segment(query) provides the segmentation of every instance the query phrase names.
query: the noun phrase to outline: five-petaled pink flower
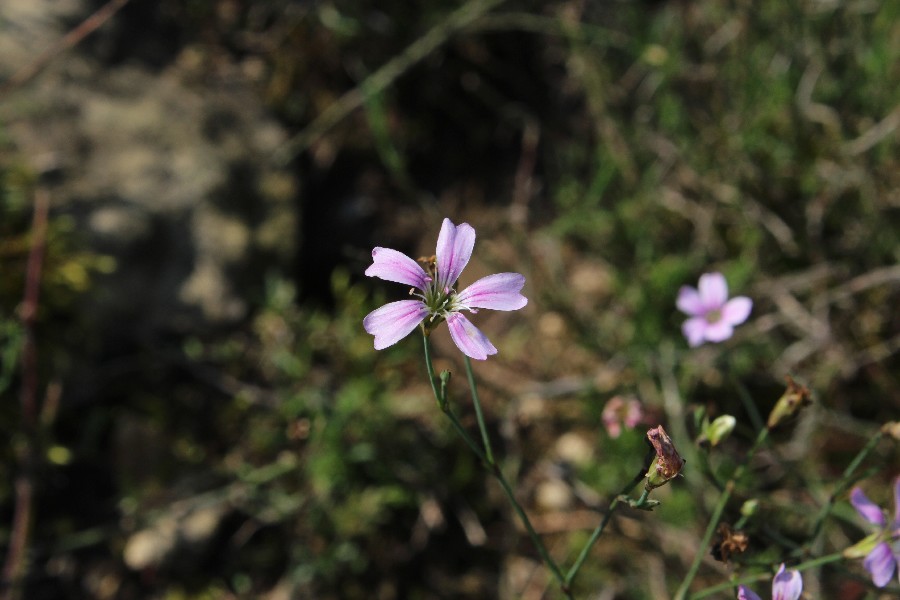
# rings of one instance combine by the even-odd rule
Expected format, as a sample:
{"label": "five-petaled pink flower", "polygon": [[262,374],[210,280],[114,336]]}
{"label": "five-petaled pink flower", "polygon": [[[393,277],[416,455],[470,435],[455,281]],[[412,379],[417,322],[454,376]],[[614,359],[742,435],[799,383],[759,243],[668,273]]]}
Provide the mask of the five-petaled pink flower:
{"label": "five-petaled pink flower", "polygon": [[876,544],[868,554],[863,563],[864,567],[870,572],[873,583],[880,588],[886,586],[893,576],[895,569],[898,569],[898,579],[900,579],[900,528],[900,475],[894,481],[895,509],[893,522],[888,523],[884,513],[881,508],[872,502],[858,486],[853,489],[850,497],[851,503],[863,519],[878,527],[880,531],[874,535]]}
{"label": "five-petaled pink flower", "polygon": [[475,313],[480,308],[508,311],[520,309],[527,304],[527,300],[520,292],[525,282],[524,276],[517,273],[501,273],[483,277],[460,292],[455,289],[456,282],[471,257],[476,237],[474,229],[466,223],[456,226],[448,219],[444,219],[437,243],[435,258],[426,264],[427,271],[411,258],[396,250],[378,247],[373,250],[373,264],[365,270],[366,275],[412,286],[410,294],[418,299],[392,302],[370,313],[363,321],[364,329],[374,336],[374,347],[378,350],[391,346],[408,335],[423,321],[427,333],[442,321],[446,321],[453,341],[462,352],[473,359],[483,360],[498,352],[485,335],[459,312],[465,310]]}
{"label": "five-petaled pink flower", "polygon": [[616,395],[606,403],[601,415],[601,419],[608,433],[611,438],[618,438],[621,434],[623,425],[628,430],[634,429],[638,423],[640,423],[644,416],[642,405],[639,400],[633,397],[624,397]]}
{"label": "five-petaled pink flower", "polygon": [[697,289],[689,286],[681,286],[677,300],[677,307],[690,317],[683,325],[682,329],[690,347],[697,347],[705,341],[714,342],[722,342],[732,336],[734,327],[746,321],[752,309],[752,301],[749,297],[739,296],[729,300],[727,282],[721,273],[714,272],[701,275]]}
{"label": "five-petaled pink flower", "polygon": [[[802,578],[799,572],[795,570],[786,571],[783,562],[772,581],[772,600],[798,600],[802,591]],[[737,600],[760,600],[759,596],[751,590],[745,586],[741,585],[738,589]]]}

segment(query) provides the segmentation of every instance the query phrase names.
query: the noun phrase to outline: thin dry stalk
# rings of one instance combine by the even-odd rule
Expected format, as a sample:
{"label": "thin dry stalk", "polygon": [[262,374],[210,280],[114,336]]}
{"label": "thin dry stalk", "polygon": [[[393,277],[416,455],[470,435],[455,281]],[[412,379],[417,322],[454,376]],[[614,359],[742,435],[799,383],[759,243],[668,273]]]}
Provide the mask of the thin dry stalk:
{"label": "thin dry stalk", "polygon": [[59,40],[43,52],[31,62],[21,68],[8,79],[0,85],[0,98],[32,79],[58,55],[72,48],[100,27],[130,1],[128,0],[111,0],[88,17]]}
{"label": "thin dry stalk", "polygon": [[20,310],[24,333],[22,360],[22,381],[20,397],[22,431],[24,435],[24,446],[21,453],[20,470],[15,482],[15,504],[8,551],[3,569],[3,600],[16,600],[22,596],[22,582],[25,572],[27,551],[33,513],[35,445],[38,420],[38,358],[35,331],[46,238],[49,207],[49,198],[47,192],[39,189],[35,196],[31,246],[27,264],[24,297]]}

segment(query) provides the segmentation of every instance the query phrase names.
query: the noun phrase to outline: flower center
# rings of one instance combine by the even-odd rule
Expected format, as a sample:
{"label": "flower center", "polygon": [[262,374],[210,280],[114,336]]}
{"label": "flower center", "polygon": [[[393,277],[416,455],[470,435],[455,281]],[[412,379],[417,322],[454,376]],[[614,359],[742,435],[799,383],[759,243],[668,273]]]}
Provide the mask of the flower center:
{"label": "flower center", "polygon": [[718,309],[708,311],[705,315],[706,323],[713,324],[719,322],[722,318],[722,312]]}
{"label": "flower center", "polygon": [[459,310],[456,300],[457,290],[452,287],[441,287],[440,279],[437,269],[436,258],[434,256],[417,259],[422,263],[430,279],[419,294],[415,288],[410,290],[410,294],[421,299],[429,310],[428,327],[436,325],[447,318],[451,313]]}
{"label": "flower center", "polygon": [[429,310],[432,319],[439,317],[445,318],[453,309],[453,302],[456,292],[453,288],[446,291],[437,288],[437,280],[428,283],[428,287],[425,291],[423,300]]}

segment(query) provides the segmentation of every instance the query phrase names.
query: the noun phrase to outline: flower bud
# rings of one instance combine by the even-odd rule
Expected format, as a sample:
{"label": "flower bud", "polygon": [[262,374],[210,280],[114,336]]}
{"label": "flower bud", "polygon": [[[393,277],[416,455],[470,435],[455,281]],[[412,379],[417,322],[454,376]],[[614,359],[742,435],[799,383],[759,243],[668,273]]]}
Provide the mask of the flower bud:
{"label": "flower bud", "polygon": [[707,442],[712,446],[716,446],[730,435],[734,429],[736,424],[736,418],[730,415],[721,415],[710,423],[705,423],[700,437],[698,440],[700,443]]}
{"label": "flower bud", "polygon": [[654,458],[646,475],[645,487],[648,491],[663,485],[681,473],[685,461],[678,453],[664,428],[661,425],[648,431],[647,436],[656,453],[656,457]]}
{"label": "flower bud", "polygon": [[790,375],[786,376],[787,384],[787,388],[770,413],[767,423],[767,427],[771,430],[785,419],[794,415],[802,408],[812,403],[810,390],[807,387],[797,384]]}
{"label": "flower bud", "polygon": [[752,517],[758,510],[759,504],[758,500],[754,499],[751,499],[744,502],[740,510],[741,515],[746,518]]}

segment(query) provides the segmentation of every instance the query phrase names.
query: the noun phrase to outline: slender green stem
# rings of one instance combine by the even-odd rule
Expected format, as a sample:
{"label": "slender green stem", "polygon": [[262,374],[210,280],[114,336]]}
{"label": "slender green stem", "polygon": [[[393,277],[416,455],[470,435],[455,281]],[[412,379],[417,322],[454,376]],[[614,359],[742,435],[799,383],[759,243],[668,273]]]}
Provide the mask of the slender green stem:
{"label": "slender green stem", "polygon": [[446,394],[446,379],[442,379],[440,391],[438,389],[431,356],[427,333],[423,332],[423,340],[425,359],[428,376],[438,407],[447,415],[456,431],[484,464],[489,465],[485,454],[467,432],[451,409]]}
{"label": "slender green stem", "polygon": [[620,499],[618,494],[611,502],[604,516],[581,551],[576,561],[570,569],[566,576],[566,585],[571,585],[575,577],[585,561],[590,551],[605,529],[613,514],[620,504]]}
{"label": "slender green stem", "polygon": [[[720,584],[706,588],[690,596],[690,600],[699,600],[720,592],[731,589],[737,586],[748,584],[771,579],[772,573],[760,573],[753,575],[748,575]],[[791,568],[798,571],[802,571],[844,559],[842,552],[838,552],[820,557],[792,566]]]}
{"label": "slender green stem", "polygon": [[807,547],[811,545],[819,536],[824,526],[825,521],[830,513],[838,496],[842,494],[850,483],[855,472],[869,454],[873,451],[884,435],[883,431],[878,431],[867,443],[854,458],[844,471],[841,477],[836,484],[828,500],[817,515]]}
{"label": "slender green stem", "polygon": [[724,488],[723,484],[718,479],[710,463],[708,450],[703,448],[694,455],[699,459],[701,472],[711,484],[715,487],[717,491],[722,492]]}
{"label": "slender green stem", "polygon": [[881,440],[884,435],[883,431],[879,430],[869,441],[845,470],[838,485],[838,489],[847,484],[847,483],[855,471]]}
{"label": "slender green stem", "polygon": [[558,582],[565,597],[571,599],[572,597],[560,568],[552,558],[533,526],[525,511],[516,499],[513,490],[494,459],[470,362],[466,357],[466,366],[469,382],[484,445],[484,452],[466,431],[450,407],[446,393],[447,377],[442,377],[440,392],[437,386],[427,335],[423,332],[423,340],[426,368],[436,401],[440,409],[447,415],[455,429],[498,482],[524,526],[542,559]]}
{"label": "slender green stem", "polygon": [[552,558],[534,528],[523,508],[514,497],[514,493],[510,485],[502,474],[498,467],[495,464],[490,470],[502,488],[526,529],[541,557],[561,586],[563,592],[568,599],[572,597],[560,568]]}
{"label": "slender green stem", "polygon": [[650,489],[645,487],[641,495],[638,499],[634,504],[635,507],[640,507],[644,505],[647,501],[649,499]]}
{"label": "slender green stem", "polygon": [[738,521],[734,524],[733,529],[738,531],[744,528],[751,515],[752,514],[745,514],[747,515],[742,514]]}
{"label": "slender green stem", "polygon": [[445,393],[439,392],[433,366],[428,339],[428,335],[423,329],[423,341],[426,366],[429,382],[432,388],[434,396],[439,408],[443,410],[446,403],[446,395],[445,390],[441,391]]}
{"label": "slender green stem", "polygon": [[[678,362],[678,352],[672,342],[665,342],[660,346],[658,357],[654,360],[651,356],[649,360],[658,373],[660,392],[663,398],[664,408],[667,418],[667,427],[671,425],[671,438],[678,440],[688,440],[692,439],[685,423],[685,407],[687,403],[681,395],[678,382],[675,373],[675,367]],[[681,444],[680,452],[686,463],[692,465],[699,462],[698,451],[693,443]]]}
{"label": "slender green stem", "polygon": [[469,384],[478,423],[488,463],[493,466],[495,464],[490,439],[488,434],[478,393],[470,358],[466,355],[464,360]]}
{"label": "slender green stem", "polygon": [[488,468],[489,464],[486,457],[473,438],[468,434],[455,414],[448,406],[444,411],[450,420],[454,428],[476,455],[483,464]]}
{"label": "slender green stem", "polygon": [[691,584],[698,571],[714,533],[717,528],[724,510],[737,482],[743,475],[751,461],[752,457],[768,437],[769,429],[764,427],[759,433],[753,445],[748,452],[745,461],[736,468],[734,474],[726,484],[724,489],[714,510],[699,548],[690,567],[675,596],[675,600],[684,600]]}
{"label": "slender green stem", "polygon": [[752,397],[744,385],[731,373],[730,378],[732,384],[735,388],[740,399],[749,417],[754,428],[758,430],[765,427],[765,422],[762,417],[757,406]]}
{"label": "slender green stem", "polygon": [[[575,577],[584,563],[592,548],[604,530],[609,521],[621,502],[620,498],[629,494],[645,477],[646,470],[642,469],[622,490],[622,491],[613,498],[600,524],[596,527],[591,536],[581,551],[575,562],[566,575],[564,584],[566,588],[570,587]],[[638,503],[645,501],[648,494],[644,493]]]}

